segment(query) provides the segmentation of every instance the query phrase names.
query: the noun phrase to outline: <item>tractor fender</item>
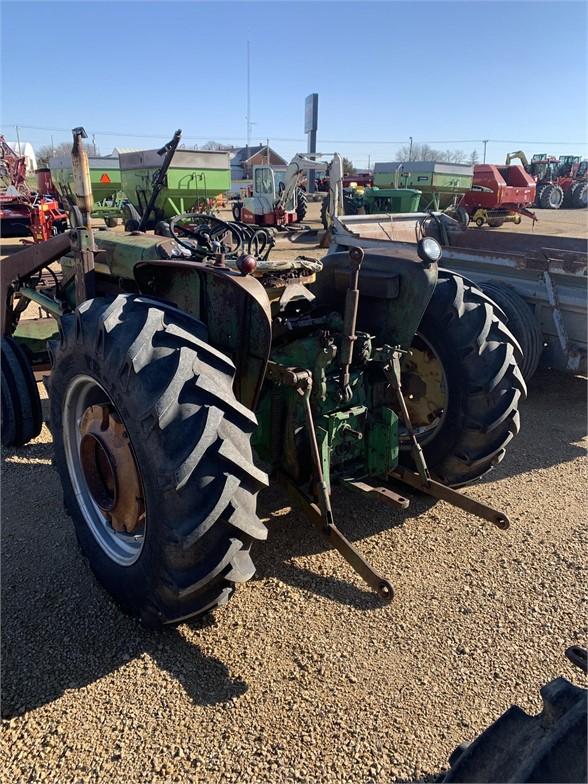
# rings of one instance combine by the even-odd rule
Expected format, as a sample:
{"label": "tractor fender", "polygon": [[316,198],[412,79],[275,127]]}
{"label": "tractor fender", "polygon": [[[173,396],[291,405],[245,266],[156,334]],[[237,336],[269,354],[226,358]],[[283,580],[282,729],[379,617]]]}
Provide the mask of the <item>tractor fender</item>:
{"label": "tractor fender", "polygon": [[188,260],[165,260],[161,261],[141,261],[134,265],[133,272],[139,291],[144,294],[164,299],[203,323],[207,327],[209,344],[233,359],[236,369],[234,388],[238,400],[250,409],[255,410],[263,382],[271,348],[272,330],[270,302],[265,290],[259,281],[250,275],[243,275],[231,269]]}

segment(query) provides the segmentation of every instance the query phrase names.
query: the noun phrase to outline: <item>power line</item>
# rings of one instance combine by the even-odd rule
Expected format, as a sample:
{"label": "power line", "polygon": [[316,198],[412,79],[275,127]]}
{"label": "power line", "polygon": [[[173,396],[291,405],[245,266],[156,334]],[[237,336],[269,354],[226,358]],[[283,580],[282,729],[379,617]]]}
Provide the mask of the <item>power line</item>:
{"label": "power line", "polygon": [[[587,146],[588,142],[552,141],[543,141],[512,139],[508,140],[500,139],[476,139],[424,140],[414,139],[412,144],[481,144],[485,142],[499,144],[509,144],[559,146]],[[347,139],[335,139],[321,138],[321,144],[358,144],[399,145],[408,144],[408,139],[393,140]],[[150,134],[100,130],[91,131],[96,136],[108,136],[143,139],[155,139],[159,140],[166,137],[169,133]],[[246,137],[236,135],[232,136],[219,136],[212,134],[199,136],[183,133],[182,138],[186,140],[242,141],[246,141]],[[52,132],[71,132],[71,128],[40,126],[30,126],[19,123],[3,123],[2,128],[14,128]],[[280,137],[269,134],[270,141],[281,142],[305,142],[305,139],[298,137]]]}

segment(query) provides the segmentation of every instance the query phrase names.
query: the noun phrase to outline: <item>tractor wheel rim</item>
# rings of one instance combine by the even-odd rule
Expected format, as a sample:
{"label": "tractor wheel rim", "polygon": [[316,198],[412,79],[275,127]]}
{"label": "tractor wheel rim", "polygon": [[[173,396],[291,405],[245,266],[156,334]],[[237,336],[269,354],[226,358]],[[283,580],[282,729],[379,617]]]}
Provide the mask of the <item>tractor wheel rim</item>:
{"label": "tractor wheel rim", "polygon": [[[401,368],[403,393],[413,428],[420,444],[424,445],[432,439],[443,424],[447,414],[449,392],[447,377],[442,363],[437,353],[431,344],[421,333],[417,333],[410,350],[410,354],[405,355]],[[401,448],[410,448],[410,439],[404,428],[399,422],[399,438]]]}
{"label": "tractor wheel rim", "polygon": [[63,436],[66,462],[69,476],[84,521],[100,546],[110,559],[121,566],[130,566],[138,559],[144,545],[146,520],[143,489],[133,450],[124,424],[114,404],[102,386],[90,376],[80,375],[73,379],[64,397],[63,410]]}

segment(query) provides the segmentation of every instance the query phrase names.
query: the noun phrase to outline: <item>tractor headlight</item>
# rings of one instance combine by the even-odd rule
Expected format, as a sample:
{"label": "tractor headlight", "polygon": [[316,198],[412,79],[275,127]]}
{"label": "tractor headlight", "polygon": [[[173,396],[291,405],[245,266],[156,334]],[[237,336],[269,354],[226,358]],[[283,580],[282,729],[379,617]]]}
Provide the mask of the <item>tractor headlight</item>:
{"label": "tractor headlight", "polygon": [[441,247],[438,241],[431,237],[426,237],[418,241],[417,248],[417,252],[422,261],[427,264],[436,263],[441,259],[442,253]]}

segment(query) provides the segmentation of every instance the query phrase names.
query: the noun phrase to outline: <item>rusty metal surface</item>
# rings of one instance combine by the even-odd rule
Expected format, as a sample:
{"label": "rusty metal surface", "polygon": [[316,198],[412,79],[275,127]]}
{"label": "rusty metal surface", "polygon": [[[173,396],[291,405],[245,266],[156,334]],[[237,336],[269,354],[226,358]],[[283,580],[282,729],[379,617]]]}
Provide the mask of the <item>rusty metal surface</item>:
{"label": "rusty metal surface", "polygon": [[25,279],[47,265],[59,259],[70,251],[72,246],[71,238],[69,233],[62,233],[42,243],[32,244],[4,259],[0,263],[0,320],[3,335],[10,334],[12,328],[9,316],[10,311],[9,302],[11,295],[11,290],[14,284]]}
{"label": "rusty metal surface", "polygon": [[80,445],[80,457],[88,487],[96,503],[108,519],[114,530],[121,532],[131,533],[143,524],[145,519],[145,508],[141,483],[133,454],[125,427],[108,405],[92,405],[85,410],[79,428],[82,437]]}
{"label": "rusty metal surface", "polygon": [[288,478],[283,475],[282,479],[285,483],[292,502],[298,506],[321,533],[327,542],[338,551],[367,584],[385,601],[391,601],[394,596],[394,588],[390,580],[382,575],[367,562],[359,551],[332,522],[327,521],[316,504],[309,500],[303,492]]}
{"label": "rusty metal surface", "polygon": [[372,485],[362,480],[350,479],[345,479],[343,482],[344,486],[356,492],[368,495],[372,495],[382,501],[396,508],[407,509],[410,504],[409,499],[395,492],[388,487]]}
{"label": "rusty metal surface", "polygon": [[505,513],[473,499],[455,490],[433,480],[423,481],[419,475],[400,466],[389,474],[390,478],[410,486],[436,498],[440,499],[460,508],[469,513],[491,522],[501,529],[506,530],[510,525],[510,521]]}

